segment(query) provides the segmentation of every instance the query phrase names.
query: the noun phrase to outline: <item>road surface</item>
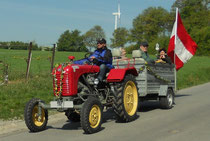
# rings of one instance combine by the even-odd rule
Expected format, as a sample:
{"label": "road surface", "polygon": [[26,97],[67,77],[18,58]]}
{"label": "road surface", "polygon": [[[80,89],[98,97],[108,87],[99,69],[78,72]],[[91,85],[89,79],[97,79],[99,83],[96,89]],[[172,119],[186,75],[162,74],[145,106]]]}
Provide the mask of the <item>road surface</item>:
{"label": "road surface", "polygon": [[81,128],[80,123],[70,123],[65,117],[53,124],[48,124],[47,130],[37,133],[31,133],[26,129],[20,131],[14,132],[8,134],[0,135],[0,141],[86,141],[84,140],[91,141],[209,141],[210,139],[210,83],[205,84],[181,90],[177,93],[175,101],[176,105],[170,110],[163,110],[159,108],[159,103],[155,102],[145,102],[141,104],[138,114],[139,115],[138,119],[132,122],[128,123],[116,123],[114,119],[114,115],[112,111],[109,111],[104,114],[104,122],[102,125],[102,130],[97,133],[89,135],[84,134],[83,130]]}

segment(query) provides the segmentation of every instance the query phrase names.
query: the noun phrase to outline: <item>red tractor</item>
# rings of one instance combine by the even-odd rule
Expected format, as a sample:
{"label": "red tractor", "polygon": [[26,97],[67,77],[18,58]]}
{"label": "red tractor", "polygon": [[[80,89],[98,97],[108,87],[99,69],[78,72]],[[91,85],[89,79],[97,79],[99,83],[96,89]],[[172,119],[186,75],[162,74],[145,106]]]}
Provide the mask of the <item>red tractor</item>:
{"label": "red tractor", "polygon": [[66,117],[73,122],[80,121],[82,127],[85,132],[91,134],[99,131],[101,127],[103,115],[103,111],[104,107],[113,107],[116,114],[116,120],[123,122],[128,122],[136,119],[137,115],[137,111],[139,100],[138,90],[137,85],[135,78],[138,74],[136,68],[128,63],[126,67],[122,68],[116,67],[115,69],[111,69],[104,80],[102,85],[98,85],[94,83],[94,81],[98,74],[100,67],[91,64],[81,65],[72,64],[74,57],[70,56],[70,63],[65,63],[58,66],[54,68],[52,73],[53,77],[53,84],[55,99],[48,104],[41,100],[37,99],[32,99],[26,104],[24,118],[25,116],[25,122],[27,126],[31,132],[36,132],[41,131],[45,129],[48,121],[48,109],[56,109],[61,112],[65,112]]}

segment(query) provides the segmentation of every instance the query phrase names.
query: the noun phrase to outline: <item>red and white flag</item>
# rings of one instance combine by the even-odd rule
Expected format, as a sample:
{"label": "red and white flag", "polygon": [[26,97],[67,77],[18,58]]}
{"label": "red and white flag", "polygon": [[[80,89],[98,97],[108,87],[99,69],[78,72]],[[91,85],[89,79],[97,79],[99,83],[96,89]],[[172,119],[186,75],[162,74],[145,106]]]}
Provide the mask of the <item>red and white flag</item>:
{"label": "red and white flag", "polygon": [[[179,13],[177,9],[177,17],[173,27],[172,33],[171,35],[167,53],[170,58],[171,58],[172,62],[175,62],[176,66],[176,70],[179,70],[182,66],[183,68],[184,63],[186,63],[195,53],[197,48],[197,44],[195,43],[187,32],[183,24]],[[175,54],[175,58],[174,56]]]}

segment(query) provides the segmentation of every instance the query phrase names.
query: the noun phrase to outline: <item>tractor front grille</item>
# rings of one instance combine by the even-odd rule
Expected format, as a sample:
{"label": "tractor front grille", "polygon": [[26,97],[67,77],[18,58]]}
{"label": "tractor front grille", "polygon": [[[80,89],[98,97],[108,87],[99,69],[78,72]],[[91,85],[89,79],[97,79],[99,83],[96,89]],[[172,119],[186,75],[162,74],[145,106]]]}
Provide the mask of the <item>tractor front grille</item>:
{"label": "tractor front grille", "polygon": [[62,95],[65,96],[69,95],[70,93],[70,87],[69,82],[69,78],[68,74],[64,74],[64,76],[62,82]]}

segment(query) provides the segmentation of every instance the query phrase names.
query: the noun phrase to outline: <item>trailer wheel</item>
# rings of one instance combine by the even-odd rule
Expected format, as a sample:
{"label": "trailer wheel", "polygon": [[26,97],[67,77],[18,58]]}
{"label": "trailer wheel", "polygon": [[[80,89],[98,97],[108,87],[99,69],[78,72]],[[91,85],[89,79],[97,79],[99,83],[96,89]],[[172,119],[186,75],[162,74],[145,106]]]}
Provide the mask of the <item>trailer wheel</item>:
{"label": "trailer wheel", "polygon": [[138,89],[136,85],[137,85],[135,79],[133,75],[127,75],[123,81],[119,83],[117,83],[114,87],[115,92],[114,95],[114,110],[116,114],[117,120],[123,122],[127,122],[135,120],[137,116],[138,100]]}
{"label": "trailer wheel", "polygon": [[160,102],[161,108],[166,109],[171,109],[173,107],[174,99],[174,94],[172,90],[173,89],[168,89],[167,94],[165,97],[160,97]]}
{"label": "trailer wheel", "polygon": [[80,114],[76,112],[69,109],[69,110],[66,111],[65,114],[70,121],[75,122],[79,122],[80,120]]}
{"label": "trailer wheel", "polygon": [[101,103],[97,98],[93,97],[89,97],[84,103],[81,110],[81,117],[80,115],[81,125],[82,127],[85,132],[85,133],[90,134],[97,132],[100,130],[102,122],[102,119],[103,107]]}
{"label": "trailer wheel", "polygon": [[33,99],[32,99],[26,104],[24,113],[24,117],[26,125],[31,132],[37,132],[42,131],[46,129],[46,127],[48,120],[48,111],[45,109],[41,108],[41,116],[38,115],[38,104],[40,100],[35,98]]}

